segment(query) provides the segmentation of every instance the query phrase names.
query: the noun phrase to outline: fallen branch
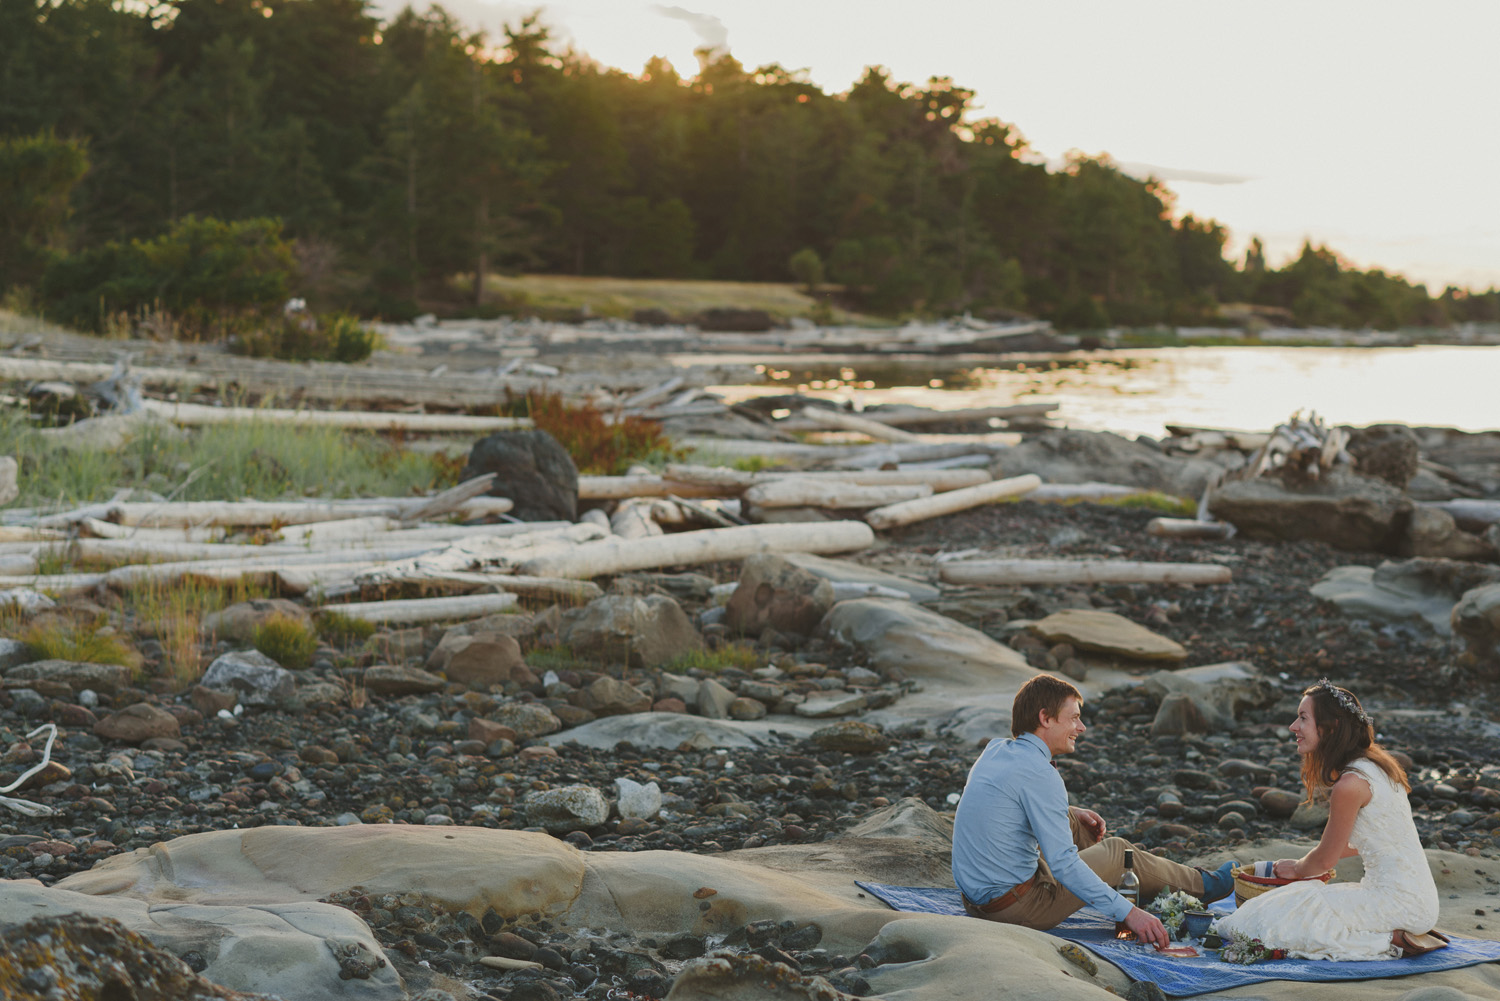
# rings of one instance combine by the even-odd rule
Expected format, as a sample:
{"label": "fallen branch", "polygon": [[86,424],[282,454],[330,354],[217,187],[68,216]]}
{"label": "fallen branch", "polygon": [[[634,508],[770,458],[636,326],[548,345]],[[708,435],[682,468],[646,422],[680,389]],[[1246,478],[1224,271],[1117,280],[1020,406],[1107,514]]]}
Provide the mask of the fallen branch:
{"label": "fallen branch", "polygon": [[1034,490],[1041,485],[1041,479],[1033,473],[940,494],[929,497],[891,505],[866,512],[865,519],[874,529],[883,530],[953,513],[1011,497],[1022,495]]}
{"label": "fallen branch", "polygon": [[743,498],[746,502],[763,508],[814,507],[837,509],[863,509],[876,508],[932,496],[933,489],[925,484],[901,484],[870,486],[825,480],[787,477],[757,485],[745,491]]}
{"label": "fallen branch", "polygon": [[1129,561],[1016,559],[942,563],[940,570],[941,580],[951,584],[1010,586],[1043,586],[1080,583],[1147,583],[1218,584],[1231,582],[1231,572],[1228,567],[1212,564],[1153,563]]}
{"label": "fallen branch", "polygon": [[[9,784],[0,788],[0,793],[6,793],[19,789],[30,777],[46,768],[50,762],[51,751],[58,734],[57,726],[53,723],[45,723],[27,734],[28,739],[44,731],[49,731],[41,762],[26,770],[16,779]],[[30,817],[42,817],[54,815],[55,810],[44,805],[27,800],[0,795],[0,805]]]}
{"label": "fallen branch", "polygon": [[806,407],[800,414],[806,420],[817,426],[851,431],[863,434],[878,441],[903,442],[914,442],[920,440],[919,436],[876,421],[866,419],[844,412],[815,407]]}
{"label": "fallen branch", "polygon": [[421,414],[390,412],[368,412],[333,410],[298,410],[263,407],[225,407],[144,400],[143,407],[147,412],[183,426],[203,426],[255,421],[269,423],[346,429],[385,430],[425,433],[483,433],[531,428],[533,422],[527,418],[480,416],[461,414]]}
{"label": "fallen branch", "polygon": [[1181,540],[1202,540],[1207,541],[1228,539],[1235,534],[1235,528],[1231,523],[1159,517],[1147,522],[1146,533],[1157,537]]}

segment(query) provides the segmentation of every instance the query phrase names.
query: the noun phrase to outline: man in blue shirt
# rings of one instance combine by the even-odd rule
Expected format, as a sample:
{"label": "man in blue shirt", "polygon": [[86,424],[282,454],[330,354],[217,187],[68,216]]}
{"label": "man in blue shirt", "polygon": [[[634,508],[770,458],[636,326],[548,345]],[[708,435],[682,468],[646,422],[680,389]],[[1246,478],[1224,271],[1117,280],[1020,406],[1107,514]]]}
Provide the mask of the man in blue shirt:
{"label": "man in blue shirt", "polygon": [[[1025,682],[1013,702],[1012,740],[991,740],[971,769],[955,818],[952,859],[953,876],[971,916],[1046,930],[1087,904],[1128,927],[1141,941],[1163,948],[1170,940],[1160,921],[1113,890],[1124,869],[1124,851],[1132,845],[1120,837],[1105,837],[1106,823],[1096,812],[1068,806],[1066,787],[1052,762],[1054,756],[1073,752],[1086,727],[1081,719],[1081,694],[1069,682],[1042,673]],[[1140,881],[1140,899],[1148,903],[1163,889],[1184,891],[1208,903],[1226,896],[1233,889],[1232,861],[1211,872],[1179,864],[1136,849],[1133,866]]]}

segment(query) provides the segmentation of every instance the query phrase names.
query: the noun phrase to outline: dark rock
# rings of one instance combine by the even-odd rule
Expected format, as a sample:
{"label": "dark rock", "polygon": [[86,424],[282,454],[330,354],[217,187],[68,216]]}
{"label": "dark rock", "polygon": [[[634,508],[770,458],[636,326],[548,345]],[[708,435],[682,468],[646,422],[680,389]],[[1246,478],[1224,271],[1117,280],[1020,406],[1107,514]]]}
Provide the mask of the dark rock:
{"label": "dark rock", "polygon": [[490,494],[512,498],[515,504],[510,514],[524,521],[577,520],[578,471],[565,448],[547,432],[535,428],[528,431],[503,431],[488,436],[474,445],[460,479],[465,480],[492,472],[497,474]]}
{"label": "dark rock", "polygon": [[696,323],[700,330],[708,332],[743,332],[756,333],[770,331],[775,327],[775,320],[767,311],[759,309],[720,307],[703,310],[696,318]]}
{"label": "dark rock", "polygon": [[1382,424],[1361,428],[1351,428],[1346,450],[1355,460],[1357,470],[1363,475],[1380,479],[1404,491],[1419,467],[1419,445],[1416,435],[1404,425]]}

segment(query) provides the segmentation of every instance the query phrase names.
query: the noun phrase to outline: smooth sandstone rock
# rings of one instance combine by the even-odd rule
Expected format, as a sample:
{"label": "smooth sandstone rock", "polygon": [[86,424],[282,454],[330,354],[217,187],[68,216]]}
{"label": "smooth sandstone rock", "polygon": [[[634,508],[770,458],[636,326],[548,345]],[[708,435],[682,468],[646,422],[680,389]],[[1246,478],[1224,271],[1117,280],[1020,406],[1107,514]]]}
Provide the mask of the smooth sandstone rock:
{"label": "smooth sandstone rock", "polygon": [[1115,613],[1086,609],[1066,609],[1048,616],[1032,625],[1032,631],[1049,643],[1066,642],[1079,649],[1143,661],[1182,661],[1188,653],[1181,645]]}
{"label": "smooth sandstone rock", "polygon": [[5,670],[4,675],[7,682],[49,681],[64,684],[74,693],[88,689],[112,695],[131,683],[131,670],[123,665],[99,664],[52,659],[15,665]]}
{"label": "smooth sandstone rock", "polygon": [[727,603],[725,620],[730,629],[739,634],[758,635],[767,627],[783,632],[807,634],[812,632],[834,602],[834,589],[829,581],[774,554],[754,554],[743,561],[739,584]]}
{"label": "smooth sandstone rock", "polygon": [[608,594],[589,603],[565,628],[562,639],[577,655],[612,663],[626,663],[643,667],[658,667],[703,647],[702,639],[678,603],[665,595]]}
{"label": "smooth sandstone rock", "polygon": [[892,599],[866,598],[840,602],[832,608],[819,628],[835,640],[865,652],[868,666],[876,670],[896,669],[914,678],[938,678],[969,684],[1020,683],[1038,672],[1018,653],[981,632],[912,603]]}
{"label": "smooth sandstone rock", "polygon": [[96,735],[134,745],[153,738],[176,738],[181,733],[177,718],[163,709],[146,703],[137,703],[126,707],[100,720],[93,728]]}

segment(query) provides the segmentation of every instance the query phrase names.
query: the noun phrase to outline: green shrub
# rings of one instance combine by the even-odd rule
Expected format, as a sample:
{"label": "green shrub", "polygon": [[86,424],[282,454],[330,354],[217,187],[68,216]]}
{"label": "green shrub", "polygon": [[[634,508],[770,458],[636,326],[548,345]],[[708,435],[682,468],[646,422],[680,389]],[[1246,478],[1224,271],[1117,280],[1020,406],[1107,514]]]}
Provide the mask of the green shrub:
{"label": "green shrub", "polygon": [[251,330],[242,331],[231,340],[230,348],[233,352],[250,356],[302,361],[313,360],[355,362],[365,360],[380,343],[379,335],[373,330],[363,327],[356,318],[345,314],[336,314],[315,318],[300,311]]}
{"label": "green shrub", "polygon": [[20,637],[40,659],[56,659],[89,663],[122,665],[135,669],[140,665],[141,659],[138,653],[107,625],[107,620],[102,616],[85,623],[50,617],[32,622],[22,630]]}
{"label": "green shrub", "polygon": [[375,624],[367,620],[359,619],[336,612],[321,611],[315,616],[314,623],[319,635],[329,642],[344,645],[367,640],[376,630]]}
{"label": "green shrub", "polygon": [[169,315],[176,334],[189,339],[214,339],[250,329],[278,313],[286,299],[296,270],[291,245],[281,237],[281,223],[271,219],[254,219],[232,222],[191,216],[176,222],[168,232],[154,239],[123,243],[112,241],[74,255],[55,257],[42,278],[42,298],[50,318],[76,327],[101,332],[123,321],[137,326],[149,316]]}
{"label": "green shrub", "polygon": [[251,642],[256,649],[287,669],[300,670],[309,666],[313,655],[318,646],[318,633],[303,620],[289,615],[273,614],[257,625],[252,632]]}
{"label": "green shrub", "polygon": [[666,671],[680,674],[692,669],[713,673],[732,667],[748,671],[765,665],[765,659],[747,644],[729,643],[712,650],[699,650],[680,655],[664,667]]}

